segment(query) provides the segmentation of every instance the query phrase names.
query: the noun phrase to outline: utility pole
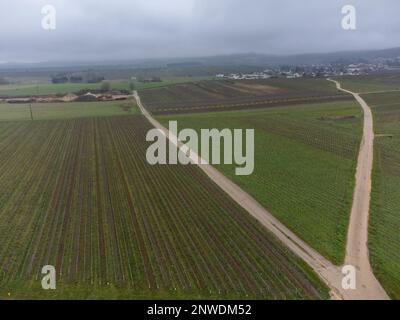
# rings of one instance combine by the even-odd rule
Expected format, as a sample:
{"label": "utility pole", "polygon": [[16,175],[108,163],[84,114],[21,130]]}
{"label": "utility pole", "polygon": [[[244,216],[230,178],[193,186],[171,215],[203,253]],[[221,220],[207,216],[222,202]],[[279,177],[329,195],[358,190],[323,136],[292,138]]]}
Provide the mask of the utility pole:
{"label": "utility pole", "polygon": [[31,120],[33,121],[34,120],[33,117],[32,107],[31,103],[29,104],[30,112]]}

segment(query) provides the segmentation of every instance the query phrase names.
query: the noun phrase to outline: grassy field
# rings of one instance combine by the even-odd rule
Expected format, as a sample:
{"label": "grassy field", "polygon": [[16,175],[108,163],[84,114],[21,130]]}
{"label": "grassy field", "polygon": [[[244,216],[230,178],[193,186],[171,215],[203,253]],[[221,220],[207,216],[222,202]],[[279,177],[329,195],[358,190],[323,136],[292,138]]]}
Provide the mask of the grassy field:
{"label": "grassy field", "polygon": [[[7,97],[22,96],[49,95],[50,94],[62,94],[80,91],[84,89],[95,90],[101,89],[101,83],[74,83],[56,84],[48,83],[28,84],[0,85],[0,97],[9,96]],[[145,83],[134,81],[135,87],[136,89],[141,90],[171,85],[173,84],[212,79],[209,77],[173,77],[162,79],[163,82]],[[111,81],[111,89],[122,90],[129,90],[129,85],[130,81],[126,80],[115,80]]]}
{"label": "grassy field", "polygon": [[336,78],[336,80],[340,81],[344,88],[354,92],[363,93],[379,91],[400,90],[400,74],[393,74],[389,75],[352,76]]}
{"label": "grassy field", "polygon": [[[83,89],[96,90],[101,89],[101,83],[68,83],[62,84],[42,83],[37,84],[23,84],[1,85],[0,88],[0,96],[7,96],[11,97],[16,96],[32,96],[39,95],[60,94],[79,91]],[[122,82],[113,82],[111,86],[114,89],[129,89],[129,84],[127,80]]]}
{"label": "grassy field", "polygon": [[179,128],[207,129],[216,128],[255,129],[255,172],[249,176],[235,176],[233,165],[217,165],[216,167],[256,198],[265,207],[303,239],[336,264],[342,263],[345,252],[345,243],[353,193],[355,169],[361,135],[362,120],[360,107],[354,102],[335,102],[312,105],[301,105],[261,110],[160,116],[159,120],[167,126],[169,120],[177,120]]}
{"label": "grassy field", "polygon": [[374,270],[378,278],[390,296],[395,299],[400,299],[400,92],[393,93],[364,95],[364,97],[373,109],[375,124],[375,131],[377,135],[375,142],[375,157],[373,186],[370,229],[370,254]]}
{"label": "grassy field", "polygon": [[212,81],[206,81],[187,84],[183,84],[149,90],[142,90],[140,93],[142,100],[145,104],[147,109],[154,114],[185,113],[236,110],[272,107],[279,105],[283,105],[338,100],[348,100],[353,99],[349,95],[338,92],[333,84],[323,79],[301,79],[301,81],[296,79],[273,79],[269,80],[250,80],[232,81],[228,80]]}
{"label": "grassy field", "polygon": [[[315,299],[328,298],[327,289],[309,268],[286,249],[254,219],[233,202],[195,166],[149,166],[145,157],[147,146],[145,136],[151,126],[141,115],[134,115],[103,117],[105,105],[97,104],[87,108],[98,111],[95,118],[79,112],[72,119],[55,119],[49,110],[53,107],[47,104],[42,117],[54,120],[4,121],[0,122],[0,231],[0,299],[36,298],[113,299],[177,298],[246,299]],[[55,266],[57,271],[57,291],[45,291],[40,288],[41,267],[49,264]],[[21,112],[15,109],[14,118],[9,109],[6,113],[9,119],[21,118]],[[119,107],[111,105],[107,114],[120,113]],[[69,104],[64,104],[58,108],[69,108]]]}
{"label": "grassy field", "polygon": [[[34,120],[67,119],[85,117],[123,115],[132,115],[138,113],[138,111],[133,100],[125,100],[121,101],[97,102],[45,103],[36,103],[32,104],[32,113]],[[24,120],[31,121],[31,116],[29,104],[14,104],[0,103],[0,121]]]}

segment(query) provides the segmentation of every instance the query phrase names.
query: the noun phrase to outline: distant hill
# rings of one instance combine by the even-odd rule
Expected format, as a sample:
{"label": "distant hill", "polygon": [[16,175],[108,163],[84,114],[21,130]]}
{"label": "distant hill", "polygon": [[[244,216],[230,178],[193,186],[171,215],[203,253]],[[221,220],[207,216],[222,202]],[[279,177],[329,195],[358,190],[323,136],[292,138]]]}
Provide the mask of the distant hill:
{"label": "distant hill", "polygon": [[203,58],[199,58],[204,64],[219,65],[267,65],[290,64],[315,64],[338,63],[352,63],[363,62],[379,58],[393,58],[400,57],[400,47],[394,48],[380,50],[350,51],[327,53],[317,53],[294,55],[269,55],[252,53],[221,56]]}
{"label": "distant hill", "polygon": [[317,53],[290,55],[273,55],[254,53],[246,53],[203,57],[181,58],[151,59],[139,59],[128,61],[85,61],[53,62],[29,63],[0,63],[0,70],[14,69],[49,68],[54,68],[63,67],[70,68],[79,66],[96,67],[100,67],[104,68],[116,66],[129,66],[133,68],[191,67],[208,66],[263,66],[289,64],[293,65],[300,64],[316,64],[339,63],[348,63],[367,62],[372,59],[381,58],[393,58],[400,57],[400,47],[380,50],[348,51],[327,53]]}

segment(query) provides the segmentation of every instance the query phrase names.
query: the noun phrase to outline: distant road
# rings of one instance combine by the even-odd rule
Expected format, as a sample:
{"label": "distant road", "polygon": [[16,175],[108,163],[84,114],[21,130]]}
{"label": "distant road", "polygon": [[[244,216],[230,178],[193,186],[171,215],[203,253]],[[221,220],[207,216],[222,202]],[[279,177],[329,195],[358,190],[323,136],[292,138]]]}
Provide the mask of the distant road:
{"label": "distant road", "polygon": [[[210,164],[199,164],[200,169],[215,183],[222,189],[237,203],[242,207],[278,238],[294,253],[307,263],[320,277],[327,285],[331,290],[331,297],[334,299],[345,299],[347,300],[369,298],[371,296],[367,294],[368,289],[361,286],[354,290],[343,290],[342,283],[343,276],[341,272],[341,268],[332,264],[329,260],[324,257],[298,237],[270,213],[256,200],[236,184],[221,173]],[[143,114],[154,127],[162,131],[167,137],[170,135],[174,144],[177,139],[169,131],[150,115],[150,114],[144,107],[136,90],[134,96],[139,107]],[[192,151],[192,156],[198,160],[198,155]],[[177,146],[181,146],[178,142]]]}
{"label": "distant road", "polygon": [[353,197],[353,201],[348,232],[347,240],[345,264],[357,267],[357,285],[365,288],[365,299],[390,299],[374,275],[370,263],[368,245],[369,215],[370,207],[371,186],[372,168],[373,170],[374,142],[373,117],[371,109],[365,101],[361,98],[359,93],[355,93],[342,88],[338,81],[328,79],[336,84],[337,89],[353,95],[362,108],[364,116],[364,122],[363,135],[359,153],[356,174],[356,183]]}

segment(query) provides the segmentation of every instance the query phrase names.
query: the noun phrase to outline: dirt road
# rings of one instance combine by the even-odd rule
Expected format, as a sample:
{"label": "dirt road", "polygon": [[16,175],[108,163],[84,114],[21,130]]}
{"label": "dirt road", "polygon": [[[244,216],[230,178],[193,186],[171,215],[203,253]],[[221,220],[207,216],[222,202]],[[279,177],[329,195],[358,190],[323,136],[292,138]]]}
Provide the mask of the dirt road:
{"label": "dirt road", "polygon": [[[360,287],[356,290],[343,290],[342,283],[343,276],[341,272],[342,268],[336,266],[308,245],[280,222],[250,195],[229,179],[209,164],[200,164],[198,165],[209,178],[226,192],[229,196],[262,224],[293,252],[307,263],[320,277],[328,286],[331,290],[331,295],[333,299],[361,299],[370,297],[368,294],[369,288]],[[149,114],[149,112],[144,108],[136,91],[135,90],[134,96],[143,114],[154,127],[160,130],[175,143],[178,139]],[[197,154],[192,153],[192,157],[199,159]]]}
{"label": "dirt road", "polygon": [[357,284],[367,289],[365,299],[388,299],[388,296],[374,275],[370,263],[368,245],[368,234],[372,171],[373,167],[374,146],[374,138],[373,117],[371,109],[365,101],[358,94],[342,88],[340,83],[333,80],[329,80],[336,84],[338,90],[352,94],[363,109],[364,119],[363,135],[359,153],[356,174],[356,182],[348,231],[345,264],[357,267]]}

